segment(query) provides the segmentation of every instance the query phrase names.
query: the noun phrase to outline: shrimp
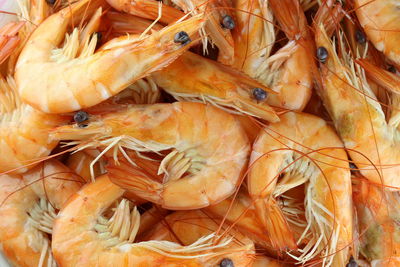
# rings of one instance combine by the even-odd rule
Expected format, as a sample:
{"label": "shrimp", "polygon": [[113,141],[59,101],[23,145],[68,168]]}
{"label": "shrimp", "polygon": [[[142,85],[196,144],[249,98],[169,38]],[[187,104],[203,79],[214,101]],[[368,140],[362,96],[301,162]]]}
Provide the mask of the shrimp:
{"label": "shrimp", "polygon": [[14,173],[23,173],[34,165],[27,165],[42,157],[48,156],[52,150],[59,142],[51,139],[48,134],[50,129],[65,124],[69,119],[63,116],[58,115],[46,114],[36,110],[30,106],[21,102],[17,93],[17,88],[14,80],[11,76],[6,79],[0,77],[0,169],[0,173],[8,171],[15,170]]}
{"label": "shrimp", "polygon": [[[347,156],[341,141],[332,128],[327,125],[325,121],[312,115],[289,112],[281,116],[281,121],[270,125],[262,131],[253,145],[250,169],[248,179],[248,188],[250,195],[253,199],[257,213],[262,224],[268,232],[273,246],[280,249],[289,248],[295,250],[287,253],[303,265],[313,259],[318,261],[327,266],[344,266],[347,262],[350,255],[348,246],[352,241],[352,218],[351,181]],[[320,254],[320,258],[315,259]]]}
{"label": "shrimp", "polygon": [[114,106],[114,111],[102,115],[94,116],[86,122],[87,127],[82,128],[77,125],[68,125],[56,128],[52,133],[53,138],[68,140],[80,140],[82,147],[97,146],[107,147],[105,152],[113,148],[115,153],[123,147],[139,152],[169,153],[159,161],[158,174],[164,175],[162,184],[152,175],[148,176],[147,171],[139,166],[134,166],[126,159],[122,158],[119,163],[110,162],[107,168],[111,180],[126,189],[147,200],[162,206],[167,209],[194,209],[204,207],[222,200],[228,197],[234,192],[240,180],[243,170],[246,165],[250,148],[247,136],[240,124],[234,116],[214,107],[198,103],[175,102],[171,104],[159,104],[139,106],[126,105],[118,107]]}
{"label": "shrimp", "polygon": [[[127,200],[122,198],[124,190],[112,183],[106,175],[96,179],[96,181],[82,188],[79,192],[72,196],[55,221],[52,246],[53,255],[60,266],[95,266],[100,264],[104,266],[203,266],[214,261],[215,257],[236,252],[236,248],[225,248],[232,240],[224,238],[216,244],[212,245],[212,239],[216,234],[208,235],[187,246],[183,246],[174,242],[154,240],[135,242],[136,235],[139,227],[140,215],[136,208]],[[114,213],[109,211],[115,205]]]}
{"label": "shrimp", "polygon": [[[174,242],[179,242],[186,246],[191,244],[203,237],[211,234],[219,229],[221,223],[218,219],[211,217],[200,210],[194,211],[177,211],[167,216],[159,223],[152,230],[145,238],[151,240],[166,240]],[[233,253],[229,254],[225,253],[220,257],[217,257],[209,261],[207,266],[251,266],[254,260],[255,253],[253,242],[247,237],[243,235],[234,229],[229,229],[229,231],[225,237],[226,238],[233,238],[232,242],[223,249],[231,249]],[[229,225],[223,224],[221,229],[225,229]],[[224,265],[224,262],[228,262],[232,265]]]}
{"label": "shrimp", "polygon": [[[271,94],[266,101],[270,105],[286,109],[297,110],[303,110],[311,96],[312,82],[312,74],[315,67],[315,63],[312,56],[313,44],[311,36],[308,30],[307,21],[298,1],[288,0],[252,1],[236,0],[235,3],[237,22],[237,26],[233,32],[233,36],[235,43],[235,62],[234,66],[273,90],[276,94]],[[272,55],[272,47],[275,42],[275,36],[273,20],[274,15],[289,40],[287,44]]]}
{"label": "shrimp", "polygon": [[317,22],[315,26],[316,36],[316,43],[324,59],[320,66],[320,85],[318,89],[319,94],[333,121],[337,131],[343,141],[354,164],[360,169],[361,175],[373,182],[399,188],[400,163],[400,151],[396,148],[400,143],[397,128],[387,123],[382,108],[368,84],[364,73],[359,66],[355,65],[351,56],[346,53],[346,48],[342,39],[343,34],[339,31],[339,48],[342,52],[339,58],[334,45],[329,38],[332,31],[325,29],[326,23]]}
{"label": "shrimp", "polygon": [[398,223],[399,217],[400,197],[398,192],[391,192],[380,186],[376,185],[361,177],[357,177],[353,183],[353,194],[354,204],[357,211],[357,215],[360,238],[360,253],[370,262],[371,266],[399,266],[400,262],[400,243],[398,237],[400,233],[400,229]]}
{"label": "shrimp", "polygon": [[278,121],[279,118],[276,113],[266,102],[269,93],[273,92],[258,82],[248,77],[240,72],[228,67],[190,52],[186,52],[167,67],[161,71],[152,73],[152,77],[157,84],[160,87],[180,101],[208,102],[220,108],[235,114],[246,114],[274,122]]}
{"label": "shrimp", "polygon": [[0,221],[0,243],[4,254],[14,266],[57,266],[51,252],[51,238],[53,222],[58,212],[69,197],[79,189],[82,183],[77,182],[77,177],[67,168],[59,162],[55,160],[49,160],[34,168],[23,175],[2,175],[0,178],[0,215],[2,219]]}
{"label": "shrimp", "polygon": [[61,113],[74,111],[95,105],[118,93],[137,80],[146,76],[150,73],[164,67],[185,51],[191,47],[191,39],[204,22],[200,16],[195,16],[187,20],[175,23],[158,32],[154,32],[150,35],[143,34],[142,38],[126,36],[113,39],[94,52],[97,40],[96,36],[85,42],[85,48],[78,54],[79,32],[76,28],[71,35],[66,37],[66,45],[62,48],[57,48],[73,19],[78,21],[85,14],[94,14],[97,21],[100,19],[102,0],[82,0],[54,14],[41,23],[31,36],[19,57],[16,67],[15,77],[22,100],[35,108],[48,113]]}
{"label": "shrimp", "polygon": [[392,61],[400,67],[400,48],[398,48],[398,41],[400,37],[400,27],[399,4],[397,0],[355,0],[354,2],[356,13],[360,23],[369,39],[378,50],[382,52]]}
{"label": "shrimp", "polygon": [[275,259],[269,257],[263,256],[257,256],[254,263],[253,263],[252,267],[280,267],[289,266]]}

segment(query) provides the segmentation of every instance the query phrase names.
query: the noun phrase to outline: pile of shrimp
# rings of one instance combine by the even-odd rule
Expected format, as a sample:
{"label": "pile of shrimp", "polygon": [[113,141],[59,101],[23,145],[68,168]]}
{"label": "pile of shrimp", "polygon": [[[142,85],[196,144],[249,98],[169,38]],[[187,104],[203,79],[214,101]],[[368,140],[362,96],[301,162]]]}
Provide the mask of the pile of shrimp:
{"label": "pile of shrimp", "polygon": [[14,0],[0,0],[0,250],[11,266],[69,267],[82,266],[188,266],[250,267],[273,266],[400,266],[400,71],[400,47],[400,4],[398,0]]}

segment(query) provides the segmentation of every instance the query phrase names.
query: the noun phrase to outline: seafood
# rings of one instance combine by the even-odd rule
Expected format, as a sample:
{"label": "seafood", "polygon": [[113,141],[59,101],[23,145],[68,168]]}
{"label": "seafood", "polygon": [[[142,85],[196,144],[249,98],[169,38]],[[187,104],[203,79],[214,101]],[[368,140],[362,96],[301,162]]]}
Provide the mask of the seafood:
{"label": "seafood", "polygon": [[342,53],[340,58],[336,52],[335,47],[329,37],[332,32],[325,29],[324,23],[320,23],[316,26],[316,44],[325,56],[324,62],[320,64],[320,84],[318,88],[319,94],[332,119],[339,134],[351,158],[363,176],[373,182],[382,184],[396,188],[400,185],[398,177],[400,172],[400,168],[398,164],[400,157],[400,151],[396,148],[399,143],[397,128],[387,123],[381,106],[368,84],[364,74],[360,67],[354,64],[353,59],[345,51],[344,41],[339,37],[339,47]]}
{"label": "seafood", "polygon": [[[102,176],[93,183],[87,185],[70,199],[57,218],[54,224],[52,249],[54,257],[60,266],[94,266],[100,262],[104,266],[152,266],[156,264],[172,266],[202,266],[214,260],[216,256],[221,257],[222,252],[228,254],[236,250],[223,248],[231,242],[227,238],[214,245],[212,243],[213,234],[206,236],[187,246],[183,246],[174,242],[154,240],[135,242],[136,235],[139,227],[140,213],[125,199],[120,200],[123,195],[124,190],[112,183],[107,176]],[[119,201],[113,215],[106,211],[117,201]]]}
{"label": "seafood", "polygon": [[[236,12],[237,20],[237,27],[233,32],[233,36],[235,43],[235,62],[234,66],[265,85],[272,89],[277,94],[271,94],[266,101],[269,105],[282,108],[294,110],[303,110],[311,96],[312,80],[312,75],[315,64],[312,56],[313,46],[312,39],[308,29],[307,21],[301,8],[298,1],[287,0],[253,1],[235,0],[235,7],[239,10]],[[273,16],[277,19],[282,29],[285,33],[289,41],[286,45],[272,55],[272,47],[275,41],[275,35],[273,23]],[[249,11],[244,13],[242,10]]]}
{"label": "seafood", "polygon": [[[90,182],[91,180],[91,176],[90,165],[95,159],[98,154],[98,152],[96,156],[93,156],[89,154],[84,151],[78,151],[78,152],[71,154],[68,158],[66,162],[66,166],[73,171],[82,178],[86,182]],[[97,177],[104,173],[104,166],[102,166],[103,162],[98,162],[98,164],[95,164],[93,168],[94,175]]]}
{"label": "seafood", "polygon": [[282,250],[289,248],[295,250],[287,253],[302,264],[316,259],[324,265],[344,266],[347,262],[350,255],[348,246],[352,241],[352,210],[350,173],[348,166],[347,156],[342,143],[334,131],[321,119],[312,115],[289,112],[280,117],[282,121],[270,125],[262,131],[253,145],[248,183],[248,188],[250,195],[253,199],[257,213],[262,224],[268,232],[273,246]]}
{"label": "seafood", "polygon": [[[82,147],[101,145],[116,152],[123,147],[140,152],[166,152],[169,153],[160,160],[158,173],[165,175],[162,183],[147,176],[146,171],[123,158],[117,163],[111,161],[107,169],[113,182],[143,198],[168,209],[192,209],[204,207],[223,200],[233,193],[240,181],[243,169],[246,165],[249,151],[248,137],[234,116],[214,107],[197,103],[176,102],[171,104],[159,104],[139,106],[125,105],[114,107],[114,111],[97,117],[90,118],[87,122],[87,127],[82,128],[77,125],[70,125],[59,127],[53,131],[52,136],[57,139],[72,140],[82,140]],[[83,140],[90,140],[89,144]]]}
{"label": "seafood", "polygon": [[62,116],[43,113],[22,102],[19,98],[17,92],[17,87],[13,78],[9,76],[7,79],[0,77],[0,169],[0,173],[14,170],[14,173],[23,173],[29,168],[33,166],[32,163],[41,158],[49,155],[51,151],[59,142],[54,140],[49,137],[49,130],[68,122],[68,118]]}
{"label": "seafood", "polygon": [[[151,240],[166,240],[181,243],[186,246],[191,244],[203,237],[211,234],[217,231],[221,226],[221,222],[215,218],[209,216],[199,210],[195,211],[179,211],[167,216],[159,223],[154,228],[154,229],[143,238]],[[234,229],[229,229],[229,231],[225,237],[233,239],[231,243],[226,246],[223,250],[231,250],[231,253],[223,253],[221,256],[210,259],[206,266],[224,266],[221,262],[230,262],[232,266],[250,266],[254,260],[254,245],[252,241]],[[222,229],[228,227],[228,225],[222,225]]]}
{"label": "seafood", "polygon": [[[254,116],[274,122],[278,121],[279,118],[274,110],[265,101],[270,95],[271,91],[256,81],[233,69],[222,65],[214,61],[202,57],[196,54],[187,51],[185,54],[178,58],[166,68],[159,72],[154,72],[151,76],[158,85],[177,99],[183,101],[208,102],[220,108],[236,114],[245,114]],[[191,80],[186,78],[191,76]]]}
{"label": "seafood", "polygon": [[121,91],[137,80],[167,65],[191,46],[191,39],[204,22],[200,16],[195,16],[187,20],[175,23],[158,32],[138,37],[123,36],[111,40],[96,51],[94,51],[97,40],[96,34],[91,39],[87,33],[82,51],[77,48],[79,41],[79,31],[77,27],[67,39],[64,47],[58,48],[71,22],[82,18],[82,16],[94,13],[94,20],[85,29],[97,28],[93,25],[100,19],[102,0],[82,0],[54,14],[41,23],[30,37],[17,62],[15,77],[21,99],[35,108],[48,113],[61,113],[75,111],[98,104]]}
{"label": "seafood", "polygon": [[400,50],[398,47],[398,41],[400,37],[399,28],[400,17],[398,11],[398,0],[376,0],[372,1],[368,0],[354,0],[355,10],[360,23],[369,39],[379,51],[383,52],[388,58],[396,64],[400,66]]}
{"label": "seafood", "polygon": [[1,218],[0,225],[0,242],[4,255],[16,266],[57,266],[51,252],[51,238],[53,222],[58,212],[69,197],[79,189],[82,184],[70,170],[56,160],[49,160],[42,164],[35,167],[23,175],[2,175],[0,178],[0,214]]}
{"label": "seafood", "polygon": [[400,231],[398,223],[400,214],[399,213],[400,197],[398,192],[391,192],[380,186],[376,185],[361,177],[353,178],[353,194],[354,204],[357,211],[358,227],[358,231],[360,235],[360,254],[373,266],[398,266],[400,263],[400,244],[398,238]]}

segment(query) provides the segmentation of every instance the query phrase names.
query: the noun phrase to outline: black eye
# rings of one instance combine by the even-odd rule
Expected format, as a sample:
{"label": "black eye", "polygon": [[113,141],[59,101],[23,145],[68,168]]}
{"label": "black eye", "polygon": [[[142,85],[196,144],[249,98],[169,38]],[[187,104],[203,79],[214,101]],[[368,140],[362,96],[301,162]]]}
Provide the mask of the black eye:
{"label": "black eye", "polygon": [[267,97],[267,92],[264,90],[260,88],[254,88],[252,91],[253,97],[258,101],[262,101],[266,99]]}
{"label": "black eye", "polygon": [[358,30],[355,33],[355,37],[358,43],[363,44],[366,42],[366,37],[362,31]]}
{"label": "black eye", "polygon": [[189,36],[185,31],[181,31],[181,32],[176,33],[174,37],[174,42],[176,43],[180,43],[184,45],[185,45],[191,42],[191,40]]}
{"label": "black eye", "polygon": [[358,265],[356,261],[355,261],[353,257],[351,257],[347,265],[345,266],[348,267],[358,267]]}
{"label": "black eye", "polygon": [[387,69],[389,72],[396,73],[396,69],[393,65],[389,65],[388,69]]}
{"label": "black eye", "polygon": [[326,48],[324,47],[318,47],[317,52],[317,56],[318,60],[322,63],[325,63],[328,57],[328,52]]}
{"label": "black eye", "polygon": [[56,1],[57,0],[46,0],[46,2],[50,5],[54,5]]}
{"label": "black eye", "polygon": [[235,23],[232,17],[228,15],[225,15],[222,20],[222,26],[227,29],[231,30],[234,29],[235,25]]}
{"label": "black eye", "polygon": [[220,263],[219,266],[222,267],[234,267],[234,264],[232,260],[228,258],[224,258]]}
{"label": "black eye", "polygon": [[75,113],[73,118],[76,123],[81,123],[88,120],[89,118],[89,114],[87,112],[83,111],[77,111],[79,112]]}

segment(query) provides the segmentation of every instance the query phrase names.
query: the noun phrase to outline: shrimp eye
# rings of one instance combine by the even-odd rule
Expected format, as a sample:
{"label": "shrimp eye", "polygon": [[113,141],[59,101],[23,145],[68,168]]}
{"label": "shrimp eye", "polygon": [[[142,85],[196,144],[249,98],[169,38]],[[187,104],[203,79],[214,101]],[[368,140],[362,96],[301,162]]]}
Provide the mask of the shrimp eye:
{"label": "shrimp eye", "polygon": [[228,258],[224,258],[220,263],[219,266],[222,267],[234,267],[234,264],[232,260]]}
{"label": "shrimp eye", "polygon": [[318,47],[317,52],[317,56],[318,60],[322,63],[325,63],[328,57],[328,52],[326,48],[324,47]]}
{"label": "shrimp eye", "polygon": [[355,37],[358,43],[363,44],[366,42],[366,37],[362,31],[358,30],[355,33]]}
{"label": "shrimp eye", "polygon": [[356,261],[355,261],[353,257],[352,256],[346,266],[347,267],[358,267],[358,265]]}
{"label": "shrimp eye", "polygon": [[56,1],[57,0],[46,0],[46,2],[50,5],[54,5]]}
{"label": "shrimp eye", "polygon": [[181,32],[176,33],[174,38],[174,42],[176,43],[180,43],[184,45],[185,45],[191,42],[191,40],[189,36],[185,31],[181,31]]}
{"label": "shrimp eye", "polygon": [[88,120],[89,118],[89,114],[87,112],[83,111],[77,111],[79,112],[75,113],[73,118],[75,122],[79,124],[83,122]]}
{"label": "shrimp eye", "polygon": [[225,15],[222,20],[222,26],[227,29],[231,30],[234,29],[235,25],[235,23],[232,17],[228,15]]}
{"label": "shrimp eye", "polygon": [[394,73],[396,73],[396,68],[392,65],[391,64],[388,68],[388,71]]}
{"label": "shrimp eye", "polygon": [[254,88],[252,91],[253,96],[256,100],[261,101],[266,99],[267,97],[267,92],[264,90],[260,88]]}

